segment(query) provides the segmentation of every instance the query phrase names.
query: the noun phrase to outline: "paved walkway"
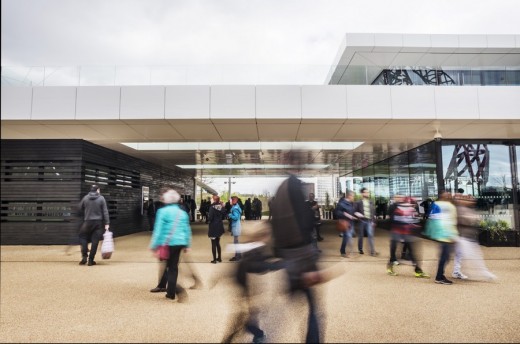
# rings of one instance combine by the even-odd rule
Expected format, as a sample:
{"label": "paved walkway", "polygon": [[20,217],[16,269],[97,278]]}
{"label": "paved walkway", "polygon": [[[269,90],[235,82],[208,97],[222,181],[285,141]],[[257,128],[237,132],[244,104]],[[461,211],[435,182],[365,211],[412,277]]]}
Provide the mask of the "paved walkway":
{"label": "paved walkway", "polygon": [[[144,232],[115,239],[116,249],[112,259],[103,262],[98,252],[98,266],[79,266],[80,254],[78,247],[73,247],[66,253],[67,246],[1,246],[0,342],[220,342],[228,325],[229,318],[237,308],[236,288],[231,279],[223,277],[231,273],[235,264],[227,261],[232,254],[226,253],[222,264],[210,264],[211,252],[205,225],[195,223],[193,251],[191,255],[192,265],[205,283],[202,289],[189,291],[189,302],[182,304],[165,299],[164,294],[153,294],[148,291],[157,283],[158,264],[147,249],[151,233]],[[337,264],[346,271],[343,275],[317,288],[323,324],[323,338],[325,342],[520,342],[520,248],[482,248],[488,268],[499,277],[496,282],[456,281],[452,286],[436,285],[432,279],[414,279],[412,267],[405,264],[398,267],[399,276],[391,277],[386,274],[385,265],[388,258],[388,231],[377,229],[376,243],[380,257],[355,254],[349,259],[339,257],[340,239],[329,222],[323,229],[325,240],[319,244],[323,251],[322,266],[327,267]],[[307,309],[300,298],[290,299],[283,293],[285,282],[283,271],[253,277],[255,288],[263,291],[257,302],[264,306],[260,325],[266,330],[268,342],[304,342]],[[437,262],[437,249],[434,243],[422,240],[423,269],[434,274]],[[241,332],[236,342],[250,342],[253,336]],[[193,282],[183,275],[180,282],[188,288]],[[231,236],[225,234],[223,244],[231,243]],[[188,267],[184,262],[179,269],[185,273]],[[451,272],[451,262],[446,271]]]}

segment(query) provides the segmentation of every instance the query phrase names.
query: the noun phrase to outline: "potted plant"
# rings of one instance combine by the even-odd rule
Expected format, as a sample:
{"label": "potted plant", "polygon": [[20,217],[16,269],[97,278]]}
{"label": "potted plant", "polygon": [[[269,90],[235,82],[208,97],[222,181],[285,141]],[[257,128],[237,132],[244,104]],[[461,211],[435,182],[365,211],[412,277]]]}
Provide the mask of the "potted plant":
{"label": "potted plant", "polygon": [[481,220],[479,224],[480,231],[479,238],[479,244],[487,246],[519,246],[518,237],[518,231],[512,230],[508,222],[501,220],[496,220],[488,219],[486,220]]}

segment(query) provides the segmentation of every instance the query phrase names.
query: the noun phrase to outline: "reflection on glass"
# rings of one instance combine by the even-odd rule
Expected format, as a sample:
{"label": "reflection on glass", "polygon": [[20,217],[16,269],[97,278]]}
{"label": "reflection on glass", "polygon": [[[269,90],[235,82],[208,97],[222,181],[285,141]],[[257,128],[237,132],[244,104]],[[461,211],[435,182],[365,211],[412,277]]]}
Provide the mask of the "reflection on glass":
{"label": "reflection on glass", "polygon": [[454,193],[461,193],[473,195],[477,200],[477,209],[482,219],[504,220],[514,229],[513,213],[510,206],[512,202],[512,187],[511,162],[508,146],[500,144],[459,143],[454,145],[450,144],[442,146],[444,183],[446,191]]}
{"label": "reflection on glass", "polygon": [[408,152],[400,154],[389,159],[389,188],[390,198],[397,194],[402,195],[410,195],[409,180],[409,171]]}

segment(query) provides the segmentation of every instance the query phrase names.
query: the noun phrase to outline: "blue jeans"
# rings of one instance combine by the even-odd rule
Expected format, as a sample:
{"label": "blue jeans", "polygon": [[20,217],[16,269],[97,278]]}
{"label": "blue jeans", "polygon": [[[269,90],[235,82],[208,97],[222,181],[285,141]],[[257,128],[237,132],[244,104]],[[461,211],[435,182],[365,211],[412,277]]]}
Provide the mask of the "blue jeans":
{"label": "blue jeans", "polygon": [[359,222],[358,241],[358,248],[361,252],[363,250],[363,246],[364,234],[366,230],[370,248],[370,252],[371,254],[375,254],[376,253],[374,245],[374,230],[371,221],[365,221],[363,220]]}
{"label": "blue jeans", "polygon": [[349,246],[352,239],[353,230],[351,229],[344,232],[343,231],[342,241],[340,249],[340,253],[342,254],[346,254],[346,247]]}

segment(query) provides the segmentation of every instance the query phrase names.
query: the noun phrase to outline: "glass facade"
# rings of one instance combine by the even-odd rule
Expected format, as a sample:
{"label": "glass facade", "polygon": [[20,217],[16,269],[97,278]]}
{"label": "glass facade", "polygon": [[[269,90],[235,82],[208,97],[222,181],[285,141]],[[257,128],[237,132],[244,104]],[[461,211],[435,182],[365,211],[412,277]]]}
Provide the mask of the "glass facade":
{"label": "glass facade", "polygon": [[[514,229],[519,229],[520,207],[520,186],[519,182],[520,166],[517,162],[517,158],[520,154],[520,140],[500,141],[460,141],[443,140],[440,151],[441,157],[436,156],[436,142],[431,142],[348,174],[341,177],[347,190],[352,190],[358,195],[361,188],[366,186],[371,191],[371,195],[377,204],[389,204],[395,194],[410,195],[419,203],[428,198],[436,199],[440,188],[451,193],[457,192],[472,195],[477,199],[477,210],[482,219],[506,221]],[[443,185],[439,188],[437,172],[437,161],[442,161],[442,176]],[[420,212],[424,211],[419,207]]]}

